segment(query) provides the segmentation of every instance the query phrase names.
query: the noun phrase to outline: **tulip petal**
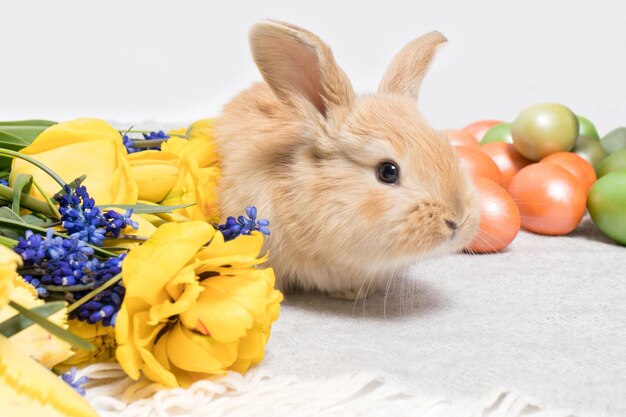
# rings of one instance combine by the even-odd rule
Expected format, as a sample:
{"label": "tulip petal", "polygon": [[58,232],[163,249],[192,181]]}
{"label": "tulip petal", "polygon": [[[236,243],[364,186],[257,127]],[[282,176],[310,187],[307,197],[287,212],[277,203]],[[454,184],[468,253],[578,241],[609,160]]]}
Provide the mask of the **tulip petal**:
{"label": "tulip petal", "polygon": [[[201,283],[207,290],[220,297],[237,303],[244,307],[250,315],[254,316],[264,313],[267,300],[267,295],[272,289],[265,281],[257,279],[246,279],[239,274],[236,276],[217,276],[206,280]],[[200,303],[210,303],[201,296]],[[252,271],[254,276],[258,276],[260,271]],[[199,311],[200,317],[205,311],[202,307]]]}
{"label": "tulip petal", "polygon": [[[150,316],[149,323],[155,323],[159,321],[166,321],[171,317],[183,314],[194,306],[199,295],[205,289],[197,283],[197,280],[192,268],[186,268],[180,271],[179,275],[170,282],[168,286],[174,283],[181,287],[182,293],[177,293],[173,297],[170,292],[170,297],[174,302],[167,300],[160,304],[155,305],[150,308]],[[187,276],[186,280],[192,279],[191,283],[185,283],[181,276]],[[188,323],[195,329],[197,323]],[[177,278],[181,279],[176,283]]]}
{"label": "tulip petal", "polygon": [[181,369],[196,372],[204,372],[210,374],[221,374],[225,373],[225,368],[229,366],[235,360],[237,353],[237,342],[231,343],[219,343],[206,336],[196,334],[180,325],[178,325],[171,331],[167,346],[168,357],[175,366]]}
{"label": "tulip petal", "polygon": [[157,203],[164,199],[176,183],[179,175],[179,168],[177,167],[178,157],[175,153],[168,152],[150,150],[128,154],[133,179],[137,182],[139,189],[139,199]]}
{"label": "tulip petal", "polygon": [[245,268],[263,263],[266,258],[257,258],[261,251],[264,240],[263,235],[259,232],[255,231],[250,235],[241,235],[232,241],[224,242],[222,233],[216,233],[211,242],[207,247],[200,250],[197,256],[198,260],[205,261],[207,265],[221,266],[224,265],[236,265],[240,267]]}
{"label": "tulip petal", "polygon": [[211,288],[207,288],[204,292],[200,294],[197,305],[198,313],[198,319],[202,321],[214,339],[220,342],[232,342],[245,335],[247,330],[252,327],[253,322],[253,318],[249,311],[243,306],[237,302],[233,301],[228,295],[217,291]]}
{"label": "tulip petal", "polygon": [[[163,288],[171,278],[177,275],[178,271],[194,257],[198,249],[208,241],[215,233],[215,228],[203,222],[187,222],[189,223],[176,224],[170,223],[162,225],[147,242],[130,252],[123,263],[123,282],[129,292],[144,300],[151,305],[157,304],[163,300],[164,295]],[[167,262],[161,261],[167,258]]]}

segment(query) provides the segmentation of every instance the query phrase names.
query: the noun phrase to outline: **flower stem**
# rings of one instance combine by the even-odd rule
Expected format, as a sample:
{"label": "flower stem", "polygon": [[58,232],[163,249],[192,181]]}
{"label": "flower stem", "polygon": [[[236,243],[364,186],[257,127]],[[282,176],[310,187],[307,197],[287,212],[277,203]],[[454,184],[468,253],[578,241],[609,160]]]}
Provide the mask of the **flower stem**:
{"label": "flower stem", "polygon": [[147,148],[159,146],[164,142],[168,140],[166,139],[136,139],[138,140],[133,140],[133,144],[132,146],[136,148]]}
{"label": "flower stem", "polygon": [[79,348],[90,350],[94,350],[95,348],[92,344],[48,320],[47,318],[42,316],[34,311],[24,307],[12,300],[9,300],[9,306],[16,310],[26,318],[34,322],[42,327],[51,334]]}
{"label": "flower stem", "polygon": [[[20,198],[20,203],[23,207],[28,209],[34,212],[41,213],[45,215],[50,217],[59,219],[60,215],[57,210],[53,210],[49,204],[22,192]],[[14,190],[11,188],[0,184],[0,198],[11,201],[13,196]]]}
{"label": "flower stem", "polygon": [[62,187],[66,185],[65,181],[57,174],[51,169],[42,163],[31,157],[15,151],[3,148],[0,148],[0,155],[3,155],[15,158],[19,158],[24,160],[34,165],[39,168],[46,173],[51,177]]}
{"label": "flower stem", "polygon": [[[139,133],[144,134],[142,133],[148,134],[152,133],[152,131],[146,130],[128,130],[124,133]],[[172,133],[166,133],[167,135],[171,137],[175,136],[176,137],[180,137],[185,138],[185,135],[183,135]]]}
{"label": "flower stem", "polygon": [[115,238],[115,240],[119,240],[138,241],[147,241],[149,237],[144,236],[127,234],[121,234]]}
{"label": "flower stem", "polygon": [[32,178],[33,184],[46,201],[48,205],[55,215],[54,218],[59,219],[61,218],[61,215],[55,204],[52,201],[45,191],[42,188],[35,179],[34,177]]}
{"label": "flower stem", "polygon": [[5,246],[12,250],[18,242],[17,240],[11,239],[5,236],[1,236],[0,234],[0,244]]}
{"label": "flower stem", "polygon": [[110,287],[118,282],[122,279],[122,274],[120,273],[107,281],[102,285],[96,288],[72,304],[66,309],[68,314],[75,310],[82,305],[94,297],[101,292]]}

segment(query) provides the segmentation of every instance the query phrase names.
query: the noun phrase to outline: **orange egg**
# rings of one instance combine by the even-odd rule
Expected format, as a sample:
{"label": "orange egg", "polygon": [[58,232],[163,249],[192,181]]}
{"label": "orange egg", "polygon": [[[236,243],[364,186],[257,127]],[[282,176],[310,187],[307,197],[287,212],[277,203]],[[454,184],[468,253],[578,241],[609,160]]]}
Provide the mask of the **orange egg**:
{"label": "orange egg", "polygon": [[547,163],[534,163],[520,170],[513,178],[508,188],[509,193],[517,204],[520,212],[522,228],[532,232],[548,235],[564,235],[574,230],[580,222],[586,210],[586,192],[581,182],[566,170],[558,166]]}
{"label": "orange egg", "polygon": [[479,147],[478,149],[471,147],[463,146],[455,147],[462,162],[472,177],[482,177],[487,178],[501,185],[501,173],[498,167],[495,163],[489,156],[481,151]]}
{"label": "orange egg", "polygon": [[566,170],[578,179],[583,185],[586,193],[590,189],[597,179],[596,173],[592,165],[587,161],[575,153],[569,152],[559,152],[550,155],[542,159],[540,162],[556,165]]}
{"label": "orange egg", "polygon": [[493,160],[500,170],[502,175],[502,184],[505,189],[508,187],[514,175],[524,167],[532,163],[532,162],[517,152],[513,144],[502,142],[491,142],[481,146],[481,150]]}
{"label": "orange egg", "polygon": [[470,134],[462,130],[458,129],[448,129],[441,132],[448,138],[451,145],[456,146],[466,146],[470,147],[479,148],[480,146],[479,142]]}
{"label": "orange egg", "polygon": [[472,123],[464,127],[462,130],[472,135],[476,140],[476,141],[480,142],[487,131],[492,127],[503,122],[498,120],[481,120]]}
{"label": "orange egg", "polygon": [[479,199],[480,215],[479,232],[466,250],[473,253],[487,253],[500,251],[508,246],[515,238],[519,232],[521,223],[519,210],[516,204],[506,190],[496,183],[486,178],[476,177],[473,181]]}

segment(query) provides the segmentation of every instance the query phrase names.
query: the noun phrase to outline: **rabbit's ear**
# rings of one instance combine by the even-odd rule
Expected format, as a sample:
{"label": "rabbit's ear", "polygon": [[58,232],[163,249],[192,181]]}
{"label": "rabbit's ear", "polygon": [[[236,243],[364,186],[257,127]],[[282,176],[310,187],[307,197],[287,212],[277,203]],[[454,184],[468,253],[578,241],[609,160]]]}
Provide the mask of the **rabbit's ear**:
{"label": "rabbit's ear", "polygon": [[438,46],[448,40],[439,32],[435,31],[424,34],[410,42],[396,54],[388,66],[386,71],[379,85],[379,92],[405,95],[417,99],[421,83],[427,72],[433,57]]}
{"label": "rabbit's ear", "polygon": [[255,25],[250,31],[249,40],[254,60],[265,80],[277,96],[284,101],[293,105],[297,97],[302,97],[312,104],[322,115],[326,115],[329,107],[335,105],[341,106],[350,105],[354,98],[354,93],[350,82],[343,70],[338,66],[329,47],[315,35],[301,28],[280,22],[266,21]]}

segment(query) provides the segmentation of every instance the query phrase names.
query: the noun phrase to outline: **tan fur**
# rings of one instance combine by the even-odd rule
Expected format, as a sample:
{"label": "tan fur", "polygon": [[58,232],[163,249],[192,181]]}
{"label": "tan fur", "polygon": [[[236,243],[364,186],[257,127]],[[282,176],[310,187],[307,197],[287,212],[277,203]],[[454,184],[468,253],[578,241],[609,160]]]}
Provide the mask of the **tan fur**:
{"label": "tan fur", "polygon": [[[263,22],[251,29],[250,40],[254,58],[266,82],[253,85],[226,105],[216,125],[216,136],[223,167],[220,190],[222,214],[239,213],[248,205],[256,205],[260,216],[271,220],[271,235],[267,241],[271,265],[276,271],[278,286],[283,289],[294,287],[318,290],[351,298],[364,295],[366,287],[378,288],[421,257],[429,254],[458,250],[471,241],[478,225],[478,209],[473,191],[455,153],[444,137],[424,120],[417,110],[414,100],[437,44],[446,39],[438,33],[428,34],[409,44],[393,60],[383,79],[378,95],[357,97],[343,71],[338,67],[329,48],[313,34],[297,27],[277,22]],[[394,161],[400,168],[400,184],[381,184],[376,175],[377,166],[383,161]],[[446,224],[446,219],[460,224],[454,233]]]}

